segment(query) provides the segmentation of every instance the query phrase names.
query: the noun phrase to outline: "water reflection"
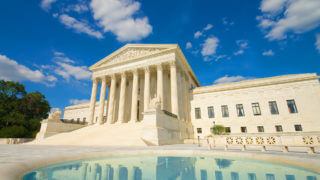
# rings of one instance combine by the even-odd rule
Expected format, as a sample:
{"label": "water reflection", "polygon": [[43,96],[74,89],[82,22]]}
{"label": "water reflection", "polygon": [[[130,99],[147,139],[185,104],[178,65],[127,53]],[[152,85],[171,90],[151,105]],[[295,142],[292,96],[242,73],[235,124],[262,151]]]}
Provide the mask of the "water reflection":
{"label": "water reflection", "polygon": [[319,173],[313,172],[305,169],[266,162],[240,159],[233,159],[210,157],[200,157],[196,156],[186,157],[168,156],[170,157],[158,156],[140,156],[127,156],[111,157],[95,159],[87,159],[79,161],[66,162],[45,167],[40,168],[24,176],[23,180],[151,180],[155,179],[158,180],[258,180],[320,180]]}

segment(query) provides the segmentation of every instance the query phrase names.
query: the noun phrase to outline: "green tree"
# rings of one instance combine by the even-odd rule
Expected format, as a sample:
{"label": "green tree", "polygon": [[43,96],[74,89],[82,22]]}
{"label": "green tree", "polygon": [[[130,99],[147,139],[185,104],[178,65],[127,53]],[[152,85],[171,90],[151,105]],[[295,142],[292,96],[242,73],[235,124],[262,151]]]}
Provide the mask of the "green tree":
{"label": "green tree", "polygon": [[15,138],[20,137],[34,137],[40,128],[40,120],[47,118],[47,114],[50,110],[50,106],[44,95],[37,91],[36,92],[28,93],[25,91],[25,87],[21,84],[17,82],[0,80],[0,137],[6,138],[11,137]]}
{"label": "green tree", "polygon": [[217,125],[212,128],[211,129],[212,133],[215,135],[220,135],[225,134],[225,127],[221,125]]}

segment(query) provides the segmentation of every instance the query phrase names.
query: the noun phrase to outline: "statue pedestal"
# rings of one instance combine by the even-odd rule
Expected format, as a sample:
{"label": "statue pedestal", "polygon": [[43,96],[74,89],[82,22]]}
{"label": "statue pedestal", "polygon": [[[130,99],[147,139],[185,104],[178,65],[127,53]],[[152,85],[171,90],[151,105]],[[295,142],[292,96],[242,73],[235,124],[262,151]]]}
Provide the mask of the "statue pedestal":
{"label": "statue pedestal", "polygon": [[176,144],[183,143],[183,140],[188,138],[193,129],[191,125],[181,120],[178,120],[176,117],[168,115],[168,114],[158,108],[154,109],[151,109],[144,112],[144,117],[142,122],[143,126],[143,129],[140,136],[146,144],[151,145],[159,145]]}

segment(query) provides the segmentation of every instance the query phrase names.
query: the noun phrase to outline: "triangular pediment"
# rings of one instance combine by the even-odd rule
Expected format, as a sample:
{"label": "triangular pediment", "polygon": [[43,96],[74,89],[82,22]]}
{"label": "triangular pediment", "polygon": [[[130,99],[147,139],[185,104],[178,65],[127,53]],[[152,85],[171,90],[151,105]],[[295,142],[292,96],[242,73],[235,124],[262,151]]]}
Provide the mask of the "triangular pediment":
{"label": "triangular pediment", "polygon": [[167,50],[177,48],[177,45],[173,44],[166,45],[162,44],[158,45],[152,44],[142,44],[144,45],[138,44],[128,44],[106,57],[101,60],[89,68],[91,70],[97,69],[98,68],[105,67],[113,65],[131,61],[144,57],[157,54]]}

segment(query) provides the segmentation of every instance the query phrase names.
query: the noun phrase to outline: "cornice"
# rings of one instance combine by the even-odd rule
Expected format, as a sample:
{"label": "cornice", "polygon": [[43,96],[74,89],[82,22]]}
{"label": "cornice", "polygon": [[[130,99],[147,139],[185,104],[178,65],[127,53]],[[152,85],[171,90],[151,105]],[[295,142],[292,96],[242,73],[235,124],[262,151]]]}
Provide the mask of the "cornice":
{"label": "cornice", "polygon": [[192,93],[193,94],[200,94],[214,92],[232,90],[248,88],[265,86],[281,84],[296,82],[306,81],[311,80],[316,80],[320,78],[320,76],[318,76],[314,73],[312,74],[302,74],[288,75],[278,76],[267,78],[256,79],[243,81],[238,82],[221,84],[203,87],[199,87],[194,89]]}
{"label": "cornice", "polygon": [[[64,111],[68,110],[72,110],[85,108],[89,108],[90,104],[90,102],[86,103],[83,103],[75,105],[69,106],[67,106],[64,110]],[[96,107],[99,106],[99,102],[97,101],[95,104]],[[106,105],[107,101],[107,99],[105,102]]]}

